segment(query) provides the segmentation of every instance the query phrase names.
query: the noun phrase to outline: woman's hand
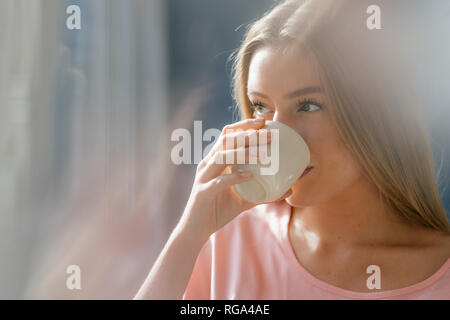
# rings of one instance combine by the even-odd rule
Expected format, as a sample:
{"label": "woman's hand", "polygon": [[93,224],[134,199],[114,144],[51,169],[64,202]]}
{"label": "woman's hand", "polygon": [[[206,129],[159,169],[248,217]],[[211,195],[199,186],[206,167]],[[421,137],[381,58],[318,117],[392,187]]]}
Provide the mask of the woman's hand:
{"label": "woman's hand", "polygon": [[[225,126],[217,142],[208,154],[198,165],[193,187],[187,204],[180,221],[177,225],[152,268],[146,280],[136,295],[134,299],[181,299],[188,283],[197,257],[204,243],[208,240],[209,236],[226,224],[240,213],[256,205],[239,197],[232,187],[235,184],[250,180],[252,176],[242,175],[237,171],[231,174],[226,159],[227,154],[237,154],[245,151],[245,164],[249,161],[250,142],[258,144],[260,133],[267,135],[266,143],[270,143],[270,138],[266,131],[259,131],[265,124],[264,120],[249,119]],[[244,147],[236,143],[248,135],[256,135],[256,139],[245,139]],[[279,199],[289,196],[289,191]],[[234,136],[231,143],[227,138]],[[236,132],[239,128],[243,131]]]}
{"label": "woman's hand", "polygon": [[[258,130],[264,127],[265,119],[247,119],[224,127],[216,143],[208,154],[198,165],[192,190],[179,226],[183,231],[191,234],[195,237],[200,237],[201,241],[206,241],[209,236],[225,225],[240,213],[257,205],[241,198],[236,192],[232,186],[252,179],[252,172],[240,171],[231,172],[229,166],[236,163],[237,154],[245,151],[245,163],[249,163],[249,160],[258,161],[258,157],[254,159],[250,159],[250,146],[256,147],[255,143],[261,146],[260,137],[266,135],[265,143],[270,143],[270,133],[266,130]],[[226,160],[226,156],[232,154],[234,158],[233,164]],[[291,191],[289,191],[279,199],[282,199],[289,195]],[[238,141],[245,141],[245,145],[239,145]]]}

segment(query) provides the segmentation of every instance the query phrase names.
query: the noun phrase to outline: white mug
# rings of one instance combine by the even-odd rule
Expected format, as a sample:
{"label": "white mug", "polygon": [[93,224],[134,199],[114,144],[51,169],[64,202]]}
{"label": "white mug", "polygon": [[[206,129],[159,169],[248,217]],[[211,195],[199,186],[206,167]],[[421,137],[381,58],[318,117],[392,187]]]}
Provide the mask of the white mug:
{"label": "white mug", "polygon": [[256,204],[275,201],[287,192],[301,175],[309,164],[310,158],[310,152],[308,147],[304,140],[297,132],[287,125],[277,121],[266,120],[264,129],[273,131],[270,143],[266,145],[267,154],[261,163],[251,164],[236,164],[231,167],[232,172],[241,169],[252,172],[254,177],[250,180],[239,184],[234,185],[235,190],[243,199]]}

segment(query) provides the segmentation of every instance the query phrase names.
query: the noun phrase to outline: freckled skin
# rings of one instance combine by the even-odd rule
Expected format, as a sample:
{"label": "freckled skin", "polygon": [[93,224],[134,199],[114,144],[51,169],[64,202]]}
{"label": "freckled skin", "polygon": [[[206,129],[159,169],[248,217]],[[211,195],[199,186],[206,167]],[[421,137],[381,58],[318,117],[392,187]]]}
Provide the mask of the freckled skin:
{"label": "freckled skin", "polygon": [[[310,65],[309,61],[297,51],[289,55],[281,55],[275,50],[268,48],[262,48],[256,52],[251,61],[248,84],[249,91],[255,90],[266,95],[271,99],[266,99],[255,96],[269,111],[265,115],[261,114],[256,116],[286,123],[298,132],[303,138],[309,147],[311,155],[310,163],[314,168],[305,178],[296,182],[292,188],[293,193],[286,201],[292,206],[299,207],[323,202],[339,193],[346,192],[349,187],[358,183],[361,178],[360,166],[345,147],[331,121],[329,113],[329,106],[323,93],[310,93],[305,96],[323,104],[323,108],[313,112],[299,112],[296,104],[301,97],[284,100],[284,94],[300,88],[320,85],[319,79]],[[250,95],[251,102],[254,95]]]}
{"label": "freckled skin", "polygon": [[[377,196],[377,191],[373,183],[363,175],[361,166],[344,144],[331,120],[330,109],[335,107],[322,92],[309,93],[303,96],[285,100],[285,94],[301,88],[321,86],[313,61],[309,59],[300,51],[293,51],[289,54],[282,54],[278,48],[265,47],[257,50],[253,56],[250,64],[248,82],[248,96],[252,104],[258,102],[263,106],[256,106],[254,116],[282,122],[290,126],[302,136],[309,147],[311,155],[310,164],[313,168],[310,172],[296,182],[291,188],[293,192],[286,200],[293,208],[289,228],[290,241],[297,258],[305,268],[318,278],[336,286],[350,290],[364,292],[372,292],[366,286],[366,279],[370,276],[366,272],[367,266],[374,264],[380,266],[382,277],[381,291],[404,287],[422,281],[438,270],[450,256],[450,237],[429,229],[408,225],[391,210],[382,206]],[[321,108],[302,110],[297,104],[305,98],[310,99]],[[265,98],[256,94],[255,91],[264,94]]]}

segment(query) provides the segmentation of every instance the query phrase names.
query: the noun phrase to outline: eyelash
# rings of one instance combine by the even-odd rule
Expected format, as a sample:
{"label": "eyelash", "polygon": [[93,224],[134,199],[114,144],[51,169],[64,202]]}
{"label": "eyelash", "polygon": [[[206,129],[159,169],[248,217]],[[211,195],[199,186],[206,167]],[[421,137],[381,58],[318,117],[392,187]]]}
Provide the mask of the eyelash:
{"label": "eyelash", "polygon": [[[302,108],[306,105],[311,104],[316,106],[322,109],[322,106],[311,98],[306,98],[302,100],[301,100],[296,103],[296,106],[300,109],[297,111],[301,111]],[[257,111],[255,110],[257,106],[264,107],[265,107],[261,102],[256,100],[252,103],[251,104],[251,110],[252,108],[253,112]],[[311,112],[316,112],[314,111],[313,111]],[[318,111],[317,109],[316,111]]]}

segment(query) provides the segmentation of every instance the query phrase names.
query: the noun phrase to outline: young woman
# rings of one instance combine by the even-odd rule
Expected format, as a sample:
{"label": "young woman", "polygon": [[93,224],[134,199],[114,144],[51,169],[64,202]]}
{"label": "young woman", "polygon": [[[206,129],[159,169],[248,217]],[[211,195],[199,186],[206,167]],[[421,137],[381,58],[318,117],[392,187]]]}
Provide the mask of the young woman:
{"label": "young woman", "polygon": [[[415,67],[421,62],[412,60],[413,41],[400,17],[413,7],[410,1],[380,2],[382,29],[369,28],[367,9],[374,1],[287,0],[281,3],[250,26],[240,47],[234,56],[234,94],[243,120],[225,127],[218,142],[198,166],[193,188],[185,211],[136,298],[153,299],[319,299],[377,298],[397,299],[450,299],[450,227],[437,190],[431,150],[421,115],[420,90],[413,90],[409,80],[422,76]],[[229,173],[226,164],[218,164],[215,160],[234,149],[224,145],[225,138],[235,129],[257,135],[267,119],[283,122],[292,127],[304,138],[311,152],[310,170],[296,181],[288,193],[277,201],[256,206],[240,198],[231,186],[253,178],[243,173]]]}

